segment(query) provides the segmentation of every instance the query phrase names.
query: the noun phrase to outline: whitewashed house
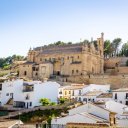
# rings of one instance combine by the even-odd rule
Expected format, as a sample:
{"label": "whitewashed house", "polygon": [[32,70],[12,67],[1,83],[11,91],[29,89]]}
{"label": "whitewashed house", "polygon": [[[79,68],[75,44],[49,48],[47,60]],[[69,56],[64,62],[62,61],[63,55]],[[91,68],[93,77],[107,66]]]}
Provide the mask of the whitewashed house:
{"label": "whitewashed house", "polygon": [[108,93],[110,90],[110,85],[104,85],[90,84],[91,85],[87,85],[83,86],[82,90],[81,91],[81,95],[77,95],[75,96],[78,101],[86,102],[89,101],[95,102],[97,97],[98,96],[103,93]]}
{"label": "whitewashed house", "polygon": [[108,101],[105,103],[105,108],[109,110],[118,113],[116,115],[117,125],[121,127],[127,127],[128,125],[128,106],[114,101],[112,100]]}
{"label": "whitewashed house", "polygon": [[117,89],[112,91],[113,95],[113,100],[115,100],[115,101],[123,104],[128,105],[128,88],[119,88],[121,89]]}
{"label": "whitewashed house", "polygon": [[91,91],[101,91],[105,93],[105,92],[109,92],[110,90],[110,85],[99,85],[95,84],[91,84],[87,86],[84,86],[83,89],[83,94],[84,94]]}
{"label": "whitewashed house", "polygon": [[6,104],[11,104],[16,107],[27,108],[33,108],[33,107],[41,105],[39,102],[40,99],[43,98],[47,98],[51,100],[53,102],[57,102],[58,92],[58,88],[61,86],[57,83],[55,82],[50,82],[32,81],[23,81],[22,79],[19,79],[11,81],[6,81],[2,84],[1,97],[0,101],[2,106]]}
{"label": "whitewashed house", "polygon": [[[122,119],[128,119],[128,106],[114,101],[112,100],[108,101],[105,103],[105,108],[109,110],[117,113],[116,116],[117,118]],[[126,113],[127,113],[127,114],[126,115]]]}
{"label": "whitewashed house", "polygon": [[97,96],[101,94],[102,93],[106,93],[110,91],[110,85],[100,85],[92,84],[88,85],[80,84],[73,84],[70,86],[61,86],[59,89],[59,91],[58,98],[63,97],[67,99],[76,99],[78,101],[86,101],[84,102],[91,101],[95,101]]}
{"label": "whitewashed house", "polygon": [[66,124],[71,122],[74,123],[91,123],[95,124],[99,123],[104,124],[104,123],[113,126],[111,125],[116,125],[116,121],[115,116],[116,113],[103,108],[99,107],[94,104],[90,103],[86,104],[85,104],[78,107],[74,108],[70,110],[69,111],[69,115],[65,117],[56,118],[52,119],[52,122],[50,123],[55,124],[61,124],[66,125]]}
{"label": "whitewashed house", "polygon": [[95,102],[97,97],[98,96],[104,92],[101,91],[88,91],[90,92],[85,92],[87,93],[83,94],[80,96],[78,98],[79,101],[87,102],[90,101]]}

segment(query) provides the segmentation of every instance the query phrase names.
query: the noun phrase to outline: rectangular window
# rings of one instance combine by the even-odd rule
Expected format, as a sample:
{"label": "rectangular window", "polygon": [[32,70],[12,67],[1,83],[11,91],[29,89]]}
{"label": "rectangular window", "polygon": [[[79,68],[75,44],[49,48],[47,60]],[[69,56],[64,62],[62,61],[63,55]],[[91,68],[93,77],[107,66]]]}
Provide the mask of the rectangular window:
{"label": "rectangular window", "polygon": [[32,67],[33,71],[35,71],[35,67]]}
{"label": "rectangular window", "polygon": [[72,70],[72,74],[74,74],[74,70]]}
{"label": "rectangular window", "polygon": [[115,99],[117,99],[117,93],[115,93]]}
{"label": "rectangular window", "polygon": [[32,106],[32,102],[30,102],[29,106]]}
{"label": "rectangular window", "polygon": [[0,84],[0,90],[2,90],[2,84]]}
{"label": "rectangular window", "polygon": [[62,94],[62,91],[60,91],[59,94]]}
{"label": "rectangular window", "polygon": [[77,73],[80,71],[76,70],[76,74]]}
{"label": "rectangular window", "polygon": [[81,95],[81,90],[79,90],[79,95]]}
{"label": "rectangular window", "polygon": [[37,67],[36,70],[37,71],[40,69]]}
{"label": "rectangular window", "polygon": [[9,93],[6,93],[6,96],[9,96]]}
{"label": "rectangular window", "polygon": [[128,93],[126,93],[126,99],[128,99]]}

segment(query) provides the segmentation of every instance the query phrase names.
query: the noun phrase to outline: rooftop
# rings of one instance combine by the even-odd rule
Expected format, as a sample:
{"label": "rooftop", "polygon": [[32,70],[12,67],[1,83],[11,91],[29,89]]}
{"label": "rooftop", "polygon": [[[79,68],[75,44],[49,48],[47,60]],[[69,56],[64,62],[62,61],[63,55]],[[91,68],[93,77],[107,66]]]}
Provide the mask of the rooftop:
{"label": "rooftop", "polygon": [[79,86],[81,85],[76,86],[72,85],[74,86],[69,86],[63,89],[66,90],[74,90],[81,89],[85,86]]}
{"label": "rooftop", "polygon": [[120,88],[118,89],[112,91],[114,92],[124,92],[128,91],[128,88]]}
{"label": "rooftop", "polygon": [[82,95],[85,96],[96,96],[102,93],[102,91],[92,91],[88,92]]}
{"label": "rooftop", "polygon": [[36,63],[32,62],[26,61],[28,62],[23,63],[23,65],[32,65]]}
{"label": "rooftop", "polygon": [[85,113],[81,113],[79,114],[89,118],[94,120],[98,122],[106,122],[108,121],[104,119],[90,113],[84,112]]}
{"label": "rooftop", "polygon": [[103,93],[98,96],[96,97],[99,98],[112,98],[112,93]]}
{"label": "rooftop", "polygon": [[3,121],[0,121],[0,128],[9,128],[11,126],[18,124],[18,123],[23,124],[21,121],[17,120],[7,120]]}

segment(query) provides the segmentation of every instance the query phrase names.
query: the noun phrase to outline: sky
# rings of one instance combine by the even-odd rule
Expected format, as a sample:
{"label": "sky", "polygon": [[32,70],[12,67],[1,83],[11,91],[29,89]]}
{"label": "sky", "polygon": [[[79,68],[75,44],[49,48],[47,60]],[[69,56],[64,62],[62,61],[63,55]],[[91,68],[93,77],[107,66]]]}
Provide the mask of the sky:
{"label": "sky", "polygon": [[4,57],[11,56],[14,54],[26,56],[29,49],[45,45],[59,41],[69,42],[70,41],[74,43],[79,42],[81,38],[82,40],[86,39],[91,40],[92,36],[94,40],[100,37],[101,32],[104,32],[104,40],[108,39],[112,40],[118,37],[122,38],[122,42],[126,43],[128,40],[128,0],[0,0],[0,57]]}

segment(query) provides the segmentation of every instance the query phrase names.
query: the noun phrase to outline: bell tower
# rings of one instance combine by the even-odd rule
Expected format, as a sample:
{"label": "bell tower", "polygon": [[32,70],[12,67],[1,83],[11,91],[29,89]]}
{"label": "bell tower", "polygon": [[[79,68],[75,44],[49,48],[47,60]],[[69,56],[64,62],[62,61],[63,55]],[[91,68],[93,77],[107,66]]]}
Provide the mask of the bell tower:
{"label": "bell tower", "polygon": [[35,51],[30,48],[28,54],[27,61],[32,62],[36,61],[35,60]]}
{"label": "bell tower", "polygon": [[97,38],[98,49],[100,56],[99,54],[100,58],[100,66],[99,64],[100,68],[100,73],[103,74],[104,72],[104,33],[102,31],[101,36],[100,38]]}
{"label": "bell tower", "polygon": [[101,36],[100,38],[97,38],[98,49],[100,53],[100,56],[103,57],[104,55],[104,33],[102,31]]}

